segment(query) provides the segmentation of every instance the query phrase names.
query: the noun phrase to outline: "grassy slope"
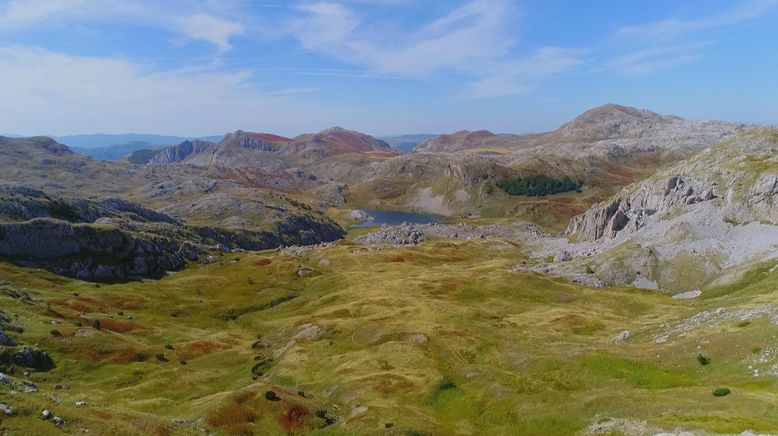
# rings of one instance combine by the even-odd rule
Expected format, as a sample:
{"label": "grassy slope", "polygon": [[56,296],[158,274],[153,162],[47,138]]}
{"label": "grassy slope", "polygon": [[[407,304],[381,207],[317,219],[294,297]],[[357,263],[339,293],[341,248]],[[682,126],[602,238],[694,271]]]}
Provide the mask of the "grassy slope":
{"label": "grassy slope", "polygon": [[[778,272],[756,271],[741,286],[715,289],[706,300],[681,301],[635,289],[588,289],[537,275],[505,272],[507,267],[523,257],[518,246],[493,240],[466,242],[434,241],[419,247],[371,251],[347,242],[317,250],[304,258],[282,257],[269,252],[224,255],[209,265],[196,265],[159,281],[98,286],[60,278],[41,271],[0,264],[0,277],[30,292],[36,303],[27,304],[0,293],[0,306],[7,315],[19,315],[26,332],[17,338],[50,351],[59,368],[30,377],[42,388],[39,394],[10,393],[7,385],[0,386],[0,401],[13,406],[18,416],[0,418],[0,432],[39,434],[51,432],[54,425],[36,418],[44,407],[67,419],[66,431],[88,428],[95,434],[193,434],[190,424],[174,424],[173,419],[191,419],[194,426],[229,433],[281,434],[319,429],[322,434],[405,434],[411,431],[433,434],[564,434],[580,432],[593,423],[611,418],[636,419],[664,429],[683,428],[721,432],[766,431],[778,429],[776,382],[772,377],[755,378],[746,370],[755,348],[769,348],[778,330],[764,318],[745,325],[729,323],[671,338],[667,344],[655,344],[652,336],[662,323],[685,319],[702,310],[733,305],[749,307],[769,301],[778,281]],[[327,329],[318,337],[291,339],[311,323]],[[252,380],[251,367],[264,360],[273,359],[263,375]],[[610,339],[624,329],[634,333],[626,344],[614,345]],[[734,393],[721,399],[711,396],[712,389],[727,385]],[[311,414],[318,409],[339,421],[324,428],[325,420]],[[704,368],[695,359],[701,351],[713,360]],[[282,401],[267,401],[263,394],[273,388]],[[296,273],[302,265],[315,271],[302,278]],[[93,318],[103,319],[100,332],[90,327]],[[58,406],[47,398],[52,393],[64,402]],[[88,401],[88,407],[75,408],[78,399]],[[55,383],[67,384],[68,389],[54,391]],[[251,349],[258,337],[265,348]],[[170,362],[156,361],[159,352]],[[64,336],[50,336],[54,327]]]}

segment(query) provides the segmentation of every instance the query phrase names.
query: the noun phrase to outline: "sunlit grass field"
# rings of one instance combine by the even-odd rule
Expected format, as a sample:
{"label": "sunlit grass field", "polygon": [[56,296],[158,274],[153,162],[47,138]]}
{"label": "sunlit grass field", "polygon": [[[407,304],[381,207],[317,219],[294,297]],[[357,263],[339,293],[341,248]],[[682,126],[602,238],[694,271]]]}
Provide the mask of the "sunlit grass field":
{"label": "sunlit grass field", "polygon": [[[539,434],[579,434],[601,427],[600,435],[629,433],[629,428],[737,433],[750,429],[759,432],[778,431],[778,382],[766,372],[755,377],[749,367],[764,351],[778,347],[778,329],[766,316],[743,321],[733,319],[670,335],[664,344],[655,339],[672,325],[705,310],[750,308],[774,303],[778,272],[759,268],[738,285],[708,290],[700,300],[676,300],[661,294],[629,288],[589,289],[537,274],[508,272],[507,268],[525,258],[519,245],[487,238],[476,241],[435,240],[413,248],[366,248],[346,241],[314,249],[302,258],[271,252],[216,254],[212,263],[192,265],[161,280],[97,285],[0,262],[0,310],[26,330],[15,339],[50,352],[58,367],[46,373],[10,374],[18,382],[29,378],[41,388],[39,393],[22,393],[0,383],[0,401],[14,408],[15,416],[0,416],[0,433],[19,434],[80,433],[86,429],[92,434],[200,434],[200,429],[222,434]],[[66,420],[61,429],[38,417],[45,408]],[[28,291],[32,302],[11,298],[8,289]],[[730,387],[731,394],[717,398],[711,393],[718,387]],[[612,339],[625,329],[632,334],[624,343]],[[699,354],[711,360],[701,365]]]}

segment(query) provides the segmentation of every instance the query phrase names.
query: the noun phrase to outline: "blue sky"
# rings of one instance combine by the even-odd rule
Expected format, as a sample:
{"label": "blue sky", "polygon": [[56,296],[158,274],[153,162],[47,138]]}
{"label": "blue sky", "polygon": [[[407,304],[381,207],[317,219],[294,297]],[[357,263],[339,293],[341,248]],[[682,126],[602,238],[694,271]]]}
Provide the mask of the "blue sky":
{"label": "blue sky", "polygon": [[612,102],[698,119],[721,119],[749,123],[778,124],[778,0],[590,1],[516,0],[335,0],[313,1],[171,0],[164,1],[92,0],[0,0],[0,133],[53,134],[143,132],[189,136],[219,134],[238,129],[294,135],[337,125],[378,135],[421,132],[443,133],[468,128],[517,133],[553,129],[588,108]]}

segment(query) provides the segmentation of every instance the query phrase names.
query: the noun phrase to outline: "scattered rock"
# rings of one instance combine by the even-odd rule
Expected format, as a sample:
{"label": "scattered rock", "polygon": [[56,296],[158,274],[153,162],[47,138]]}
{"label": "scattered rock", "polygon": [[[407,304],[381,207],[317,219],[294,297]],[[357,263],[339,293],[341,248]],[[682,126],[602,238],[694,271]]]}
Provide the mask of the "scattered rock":
{"label": "scattered rock", "polygon": [[701,295],[703,291],[697,290],[693,290],[687,292],[676,294],[671,297],[674,299],[693,299]]}
{"label": "scattered rock", "polygon": [[13,416],[13,411],[11,407],[3,403],[0,403],[0,412],[2,412],[7,416]]}
{"label": "scattered rock", "polygon": [[626,330],[621,332],[613,338],[612,342],[616,343],[617,344],[621,344],[625,342],[631,335],[632,334],[628,331]]}
{"label": "scattered rock", "polygon": [[306,267],[302,267],[297,270],[297,276],[300,277],[305,277],[311,275],[315,273],[315,270]]}
{"label": "scattered rock", "polygon": [[76,403],[75,401],[75,406],[78,407],[82,407],[86,406],[86,402],[84,401],[77,401]]}
{"label": "scattered rock", "polygon": [[323,327],[313,324],[303,324],[298,327],[298,333],[291,339],[298,340],[302,339],[306,340],[313,341],[317,339],[322,336],[325,331]]}
{"label": "scattered rock", "polygon": [[23,380],[23,391],[26,393],[33,393],[38,392],[38,388],[36,384],[31,381],[27,380]]}
{"label": "scattered rock", "polygon": [[555,262],[567,262],[572,260],[573,258],[570,252],[569,252],[565,250],[554,258]]}
{"label": "scattered rock", "polygon": [[50,411],[46,409],[41,412],[41,419],[47,420],[51,418],[52,417],[52,413]]}
{"label": "scattered rock", "polygon": [[65,421],[64,419],[58,416],[54,416],[52,419],[55,425],[60,426],[64,425]]}
{"label": "scattered rock", "polygon": [[14,383],[10,376],[7,375],[3,373],[0,373],[0,383],[4,383],[6,384],[13,385]]}
{"label": "scattered rock", "polygon": [[368,407],[364,406],[356,406],[352,411],[349,418],[353,418],[360,415],[365,413],[368,411]]}

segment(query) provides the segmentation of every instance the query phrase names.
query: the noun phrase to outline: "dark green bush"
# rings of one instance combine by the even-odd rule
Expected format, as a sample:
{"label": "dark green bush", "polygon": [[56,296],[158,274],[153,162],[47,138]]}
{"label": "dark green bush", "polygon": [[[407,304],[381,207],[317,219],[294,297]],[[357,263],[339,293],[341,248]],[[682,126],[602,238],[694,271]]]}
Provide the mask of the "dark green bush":
{"label": "dark green bush", "polygon": [[274,391],[270,390],[265,393],[265,398],[270,401],[280,401],[280,399],[276,394]]}
{"label": "dark green bush", "polygon": [[708,357],[704,356],[701,354],[700,353],[697,357],[698,362],[702,365],[704,366],[709,364],[711,361],[712,360]]}
{"label": "dark green bush", "polygon": [[553,194],[572,191],[578,191],[582,187],[581,183],[573,181],[570,177],[567,176],[560,180],[542,174],[532,176],[498,180],[497,186],[510,195],[543,196]]}
{"label": "dark green bush", "polygon": [[713,391],[713,395],[717,397],[721,397],[729,395],[732,391],[730,389],[725,387],[726,388],[718,388]]}
{"label": "dark green bush", "polygon": [[55,337],[59,337],[61,336],[61,332],[55,329],[54,329],[50,331],[51,336]]}

